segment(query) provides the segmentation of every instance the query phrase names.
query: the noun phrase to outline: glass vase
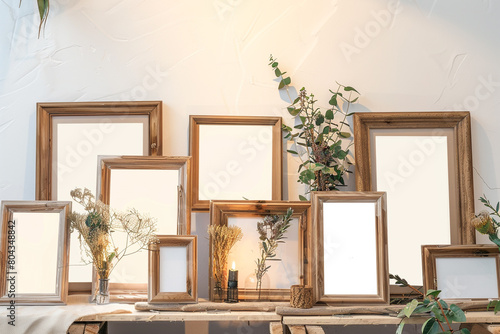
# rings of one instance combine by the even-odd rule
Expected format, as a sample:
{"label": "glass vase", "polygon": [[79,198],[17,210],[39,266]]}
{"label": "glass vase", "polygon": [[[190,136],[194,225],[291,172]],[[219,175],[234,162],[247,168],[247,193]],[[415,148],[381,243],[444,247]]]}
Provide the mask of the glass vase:
{"label": "glass vase", "polygon": [[109,289],[109,279],[99,279],[98,290],[96,296],[96,304],[99,305],[109,304],[110,300]]}
{"label": "glass vase", "polygon": [[224,294],[224,289],[222,288],[222,284],[220,281],[216,281],[213,289],[212,300],[214,302],[223,302],[225,297]]}

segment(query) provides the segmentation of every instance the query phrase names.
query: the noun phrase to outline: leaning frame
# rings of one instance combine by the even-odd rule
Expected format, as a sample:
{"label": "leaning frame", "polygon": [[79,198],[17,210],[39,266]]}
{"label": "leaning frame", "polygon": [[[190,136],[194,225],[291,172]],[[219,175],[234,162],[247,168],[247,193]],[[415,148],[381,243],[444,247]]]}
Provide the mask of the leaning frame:
{"label": "leaning frame", "polygon": [[[197,303],[197,236],[193,235],[172,236],[160,235],[157,243],[150,244],[149,249],[149,262],[148,303]],[[163,247],[186,247],[186,262],[185,266],[186,272],[186,280],[185,291],[170,292],[168,291],[161,291],[161,284],[162,277],[161,273],[162,259],[160,255],[160,249]],[[168,274],[175,275],[175,271]]]}
{"label": "leaning frame", "polygon": [[[382,192],[345,192],[329,191],[327,192],[312,192],[311,199],[313,214],[313,226],[314,266],[313,277],[315,300],[322,302],[336,304],[389,304],[389,277],[387,255],[386,193]],[[355,230],[361,228],[356,222],[343,220],[337,221],[325,221],[324,212],[324,206],[330,203],[341,204],[373,204],[374,210],[374,226],[371,227],[374,233],[371,237],[375,250],[372,255],[375,261],[372,265],[374,272],[371,278],[374,282],[367,282],[367,277],[363,278],[364,283],[376,286],[373,293],[330,294],[325,291],[326,280],[325,271],[325,255],[327,250],[324,239],[329,237],[324,234],[325,224],[344,226],[349,225],[347,232],[352,235],[366,233]],[[346,281],[354,277],[345,275],[354,275],[345,270],[342,274]],[[351,258],[350,262],[360,260],[363,256]],[[362,245],[354,246],[359,249]],[[354,291],[355,287],[350,289]]]}
{"label": "leaning frame", "polygon": [[[68,292],[69,243],[69,226],[68,217],[71,211],[71,202],[65,201],[2,201],[1,207],[2,211],[2,217],[0,233],[0,273],[0,304],[12,304],[12,301],[19,305],[32,304],[53,305],[66,303]],[[7,288],[8,277],[13,277],[15,280],[18,275],[24,274],[21,272],[17,273],[15,256],[12,265],[9,260],[9,255],[16,252],[18,245],[19,236],[16,236],[17,227],[14,218],[14,213],[58,213],[58,224],[57,251],[56,268],[51,268],[56,272],[56,282],[54,282],[54,293],[18,293]],[[34,275],[37,273],[30,273]]]}
{"label": "leaning frame", "polygon": [[[313,278],[312,277],[312,237],[311,206],[309,202],[295,201],[211,201],[210,210],[210,225],[228,225],[229,218],[242,217],[253,217],[262,219],[265,215],[284,215],[288,208],[293,208],[293,213],[292,218],[298,218],[298,260],[299,284],[312,285]],[[290,288],[285,289],[262,289],[261,292],[266,300],[279,301],[287,301],[290,297]],[[258,290],[238,287],[239,300],[258,300]],[[212,271],[212,240],[210,240],[209,287],[210,300],[214,300],[214,292],[213,288],[215,284]]]}
{"label": "leaning frame", "polygon": [[[422,245],[422,264],[424,283],[424,291],[428,291],[429,289],[440,290],[443,288],[438,287],[437,259],[448,259],[455,258],[459,259],[470,258],[480,258],[478,259],[493,258],[496,265],[496,271],[494,275],[496,279],[496,288],[497,296],[495,297],[475,298],[467,297],[461,300],[484,300],[488,298],[498,298],[500,295],[500,252],[498,246],[494,245]],[[466,288],[459,281],[452,281],[451,284],[456,284],[457,287]],[[474,275],[478,273],[467,271],[466,276]],[[481,284],[475,278],[474,286],[476,287]],[[456,297],[454,299],[460,300],[460,298]],[[453,289],[454,291],[458,291],[458,289]]]}
{"label": "leaning frame", "polygon": [[[198,116],[190,115],[190,154],[192,157],[193,178],[192,205],[193,211],[209,211],[210,201],[215,198],[204,199],[200,199],[200,194],[202,187],[200,184],[200,146],[200,126],[211,125],[222,126],[270,126],[272,129],[271,147],[272,153],[272,160],[270,165],[272,180],[268,185],[270,198],[247,198],[251,200],[282,200],[282,135],[281,131],[282,121],[281,117],[255,116]],[[226,168],[234,170],[239,168],[235,164],[234,155],[231,155],[224,159],[220,156],[221,150],[217,160],[222,160],[226,163]],[[248,180],[250,185],[260,178],[257,174],[249,178],[249,175],[230,175],[230,179],[243,179]],[[217,200],[237,200],[244,199],[245,195],[242,193],[238,198],[223,198]],[[234,140],[234,138],[226,138],[229,140]],[[244,152],[243,147],[239,147],[243,150],[239,153]],[[218,150],[215,146],[213,149]]]}

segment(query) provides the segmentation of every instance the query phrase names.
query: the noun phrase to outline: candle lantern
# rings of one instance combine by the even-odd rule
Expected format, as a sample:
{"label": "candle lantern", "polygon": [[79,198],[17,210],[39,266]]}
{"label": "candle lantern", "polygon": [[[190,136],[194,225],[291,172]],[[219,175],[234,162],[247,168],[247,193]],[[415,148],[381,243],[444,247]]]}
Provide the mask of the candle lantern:
{"label": "candle lantern", "polygon": [[238,301],[238,272],[235,268],[235,262],[233,262],[232,267],[229,271],[228,283],[227,296],[226,302],[229,303],[237,303]]}

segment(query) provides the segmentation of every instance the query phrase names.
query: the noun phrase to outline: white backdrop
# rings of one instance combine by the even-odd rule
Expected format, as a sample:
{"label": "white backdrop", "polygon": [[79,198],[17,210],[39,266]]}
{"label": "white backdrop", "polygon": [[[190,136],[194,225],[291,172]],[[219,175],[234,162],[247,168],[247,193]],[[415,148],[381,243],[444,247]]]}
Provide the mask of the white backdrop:
{"label": "white backdrop", "polygon": [[[138,0],[51,0],[50,14],[44,34],[37,40],[38,18],[33,0],[24,0],[20,8],[17,1],[0,1],[0,199],[33,200],[35,195],[35,173],[36,103],[54,101],[164,100],[164,155],[188,155],[188,115],[193,114],[255,115],[283,116],[285,123],[291,125],[292,121],[276,88],[273,74],[267,64],[270,52],[278,57],[281,68],[289,73],[297,89],[303,86],[316,95],[320,105],[328,106],[328,89],[336,88],[335,81],[356,87],[363,95],[352,111],[416,111],[469,110],[472,115],[475,197],[485,194],[495,203],[500,198],[497,147],[500,142],[499,122],[500,114],[496,109],[500,101],[500,36],[500,3],[489,0],[476,1],[430,0],[361,0],[357,1],[239,0],[142,1]],[[296,182],[296,161],[287,155],[285,163],[285,198],[297,199],[302,190]],[[200,247],[208,247],[205,238],[208,214],[193,214],[193,232],[200,235]],[[206,277],[200,276],[200,297],[206,296]],[[200,259],[201,276],[209,270],[205,259]],[[354,189],[354,178],[350,177],[348,189]],[[432,189],[432,184],[422,186]]]}

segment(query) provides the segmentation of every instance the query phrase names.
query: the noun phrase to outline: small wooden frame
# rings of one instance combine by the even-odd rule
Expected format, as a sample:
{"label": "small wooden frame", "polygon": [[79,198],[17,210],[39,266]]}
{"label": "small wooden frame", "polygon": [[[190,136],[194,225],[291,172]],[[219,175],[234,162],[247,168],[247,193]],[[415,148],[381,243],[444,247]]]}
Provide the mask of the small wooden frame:
{"label": "small wooden frame", "polygon": [[[233,116],[190,116],[190,154],[193,159],[193,180],[192,205],[193,211],[208,211],[210,200],[282,200],[282,152],[281,117]],[[213,152],[218,152],[214,157]]]}
{"label": "small wooden frame", "polygon": [[[36,178],[36,188],[35,199],[40,200],[72,201],[70,191],[77,187],[90,189],[93,193],[96,189],[96,182],[98,170],[97,159],[98,155],[162,155],[162,101],[124,101],[122,102],[65,102],[37,103]],[[91,293],[92,266],[81,261],[80,247],[76,233],[71,233],[71,239],[69,285],[69,291],[77,293]]]}
{"label": "small wooden frame", "polygon": [[[420,262],[420,245],[425,244],[475,244],[475,230],[468,222],[474,211],[474,202],[472,168],[471,121],[469,112],[372,112],[370,113],[355,113],[353,117],[356,169],[356,190],[361,191],[386,191],[388,200],[388,239],[390,272],[405,278],[414,285],[421,285],[421,267],[414,264]],[[392,286],[391,293],[396,294],[400,287]],[[431,228],[435,233],[426,233]],[[404,246],[405,250],[404,255],[400,251]],[[407,232],[412,229],[411,237]]]}
{"label": "small wooden frame", "polygon": [[[265,274],[263,280],[269,280],[268,284],[263,283],[261,291],[261,300],[290,301],[290,286],[296,284],[312,284],[312,261],[311,244],[312,244],[310,203],[298,201],[212,201],[210,208],[210,225],[236,225],[241,227],[243,231],[243,239],[234,245],[228,257],[228,269],[234,261],[239,272],[238,295],[240,300],[258,300],[258,292],[255,287],[255,260],[260,256],[259,241],[256,222],[260,221],[267,215],[284,215],[288,208],[293,208],[291,226],[287,232],[285,242],[278,247],[277,260],[281,259],[280,263],[269,259],[268,263],[272,266],[269,272]],[[212,270],[212,248],[210,239],[210,254],[209,275],[210,297],[213,301],[213,290],[214,284]],[[252,231],[256,235],[249,235]],[[278,271],[273,274],[274,270]]]}
{"label": "small wooden frame", "polygon": [[163,236],[159,236],[159,243],[150,245],[149,264],[148,303],[197,303],[197,236],[193,235],[177,236]]}
{"label": "small wooden frame", "polygon": [[424,291],[430,289],[441,290],[440,298],[450,300],[474,300],[497,299],[500,297],[500,254],[498,246],[493,245],[422,245],[422,257],[424,281]]}
{"label": "small wooden frame", "polygon": [[[101,170],[98,180],[98,190],[97,197],[115,210],[122,211],[133,208],[144,214],[157,218],[157,234],[172,235],[185,235],[190,234],[190,228],[191,214],[190,157],[140,156],[123,156],[119,157],[100,157],[99,161]],[[132,302],[146,299],[147,289],[147,252],[141,251],[133,255],[124,258],[113,271],[110,278],[110,288],[111,300],[117,302]],[[94,274],[94,287],[98,278]],[[144,273],[142,284],[140,279],[141,273]]]}
{"label": "small wooden frame", "polygon": [[45,304],[49,305],[58,304],[65,304],[68,292],[69,236],[68,216],[71,211],[71,202],[41,201],[2,201],[2,214],[0,246],[0,304]]}
{"label": "small wooden frame", "polygon": [[315,296],[317,301],[339,304],[389,304],[389,286],[387,252],[386,195],[382,192],[345,192],[331,191],[329,192],[312,192],[311,200],[313,211],[314,227],[313,234],[315,250],[314,254],[314,272]]}

